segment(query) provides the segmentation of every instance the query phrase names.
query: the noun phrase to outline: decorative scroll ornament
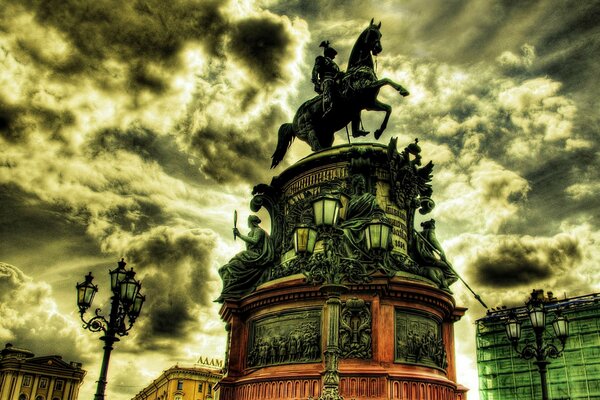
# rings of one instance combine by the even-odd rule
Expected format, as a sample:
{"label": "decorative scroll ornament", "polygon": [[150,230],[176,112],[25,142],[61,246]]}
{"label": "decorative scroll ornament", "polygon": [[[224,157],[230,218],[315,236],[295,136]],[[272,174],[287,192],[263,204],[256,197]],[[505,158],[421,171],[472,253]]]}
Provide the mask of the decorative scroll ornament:
{"label": "decorative scroll ornament", "polygon": [[346,301],[342,307],[340,322],[340,357],[345,358],[369,359],[372,357],[371,322],[371,313],[369,307],[364,300],[356,298],[351,298]]}

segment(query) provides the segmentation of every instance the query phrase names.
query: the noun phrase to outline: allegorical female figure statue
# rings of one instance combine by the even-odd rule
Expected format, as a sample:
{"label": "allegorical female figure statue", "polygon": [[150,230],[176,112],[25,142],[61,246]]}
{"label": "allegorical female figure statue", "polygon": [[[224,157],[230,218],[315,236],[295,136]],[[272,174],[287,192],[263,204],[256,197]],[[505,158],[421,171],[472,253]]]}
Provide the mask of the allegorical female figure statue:
{"label": "allegorical female figure statue", "polygon": [[366,182],[364,176],[360,175],[355,175],[352,180],[354,194],[350,199],[347,206],[346,217],[345,221],[340,224],[340,228],[344,229],[349,246],[348,251],[353,252],[357,249],[362,248],[365,227],[369,223],[376,217],[382,215],[383,212],[377,202],[376,196],[366,190]]}
{"label": "allegorical female figure statue", "polygon": [[458,277],[446,258],[445,253],[435,234],[435,220],[431,219],[420,223],[424,230],[416,235],[415,241],[417,253],[419,257],[419,263],[426,268],[426,276],[438,284],[441,289],[451,293],[449,286],[458,280]]}
{"label": "allegorical female figure statue", "polygon": [[216,301],[221,302],[228,298],[238,298],[254,290],[263,280],[268,273],[269,268],[274,259],[274,251],[272,242],[269,236],[259,225],[261,221],[259,217],[252,215],[248,218],[248,225],[251,231],[246,235],[241,234],[237,228],[233,228],[234,237],[238,237],[246,242],[246,250],[239,253],[235,256],[226,264],[219,269],[219,274],[223,281],[223,289],[221,295]]}

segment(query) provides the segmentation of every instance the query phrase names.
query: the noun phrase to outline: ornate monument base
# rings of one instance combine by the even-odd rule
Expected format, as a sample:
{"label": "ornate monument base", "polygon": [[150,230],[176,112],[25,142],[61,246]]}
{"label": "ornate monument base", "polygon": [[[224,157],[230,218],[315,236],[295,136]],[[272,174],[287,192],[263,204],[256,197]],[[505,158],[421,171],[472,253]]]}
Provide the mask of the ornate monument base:
{"label": "ornate monument base", "polygon": [[435,236],[435,220],[424,221],[420,233],[414,229],[415,211],[425,214],[433,209],[431,181],[432,163],[421,167],[420,149],[416,142],[399,152],[393,139],[389,146],[362,144],[340,146],[315,153],[293,165],[267,185],[256,185],[251,203],[253,212],[265,207],[271,216],[271,235],[260,228],[257,216],[249,217],[250,234],[244,236],[235,227],[234,234],[246,242],[247,248],[219,270],[224,283],[221,316],[228,329],[228,350],[225,376],[218,386],[221,400],[306,399],[333,400],[400,399],[466,400],[466,389],[456,383],[453,325],[467,310],[456,306],[449,287],[457,278]]}
{"label": "ornate monument base", "polygon": [[[428,399],[451,400],[466,399],[466,389],[457,384],[454,351],[453,323],[464,314],[465,309],[457,307],[449,294],[419,280],[399,276],[392,278],[376,278],[367,284],[347,285],[348,291],[341,295],[339,376],[339,394],[346,399],[412,399]],[[226,301],[220,313],[229,328],[230,338],[228,374],[219,384],[221,400],[303,399],[316,398],[322,395],[322,378],[326,367],[323,352],[327,350],[328,322],[328,307],[324,306],[327,296],[317,286],[304,284],[304,276],[291,276],[264,284],[253,294],[239,301]]]}

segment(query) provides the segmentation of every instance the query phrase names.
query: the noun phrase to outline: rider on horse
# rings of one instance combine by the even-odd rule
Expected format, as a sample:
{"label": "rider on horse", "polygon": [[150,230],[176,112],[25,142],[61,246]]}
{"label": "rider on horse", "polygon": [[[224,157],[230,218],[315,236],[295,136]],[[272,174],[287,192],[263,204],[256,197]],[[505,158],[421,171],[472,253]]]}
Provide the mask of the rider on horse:
{"label": "rider on horse", "polygon": [[339,67],[333,60],[337,54],[337,51],[329,45],[329,41],[323,41],[319,46],[324,48],[324,55],[316,58],[314,67],[312,73],[312,81],[315,85],[314,88],[317,93],[322,94],[323,110],[323,115],[325,115],[332,110],[332,101],[334,86],[335,88],[336,81],[341,73]]}
{"label": "rider on horse", "polygon": [[[284,123],[279,127],[277,146],[272,156],[271,168],[276,167],[282,160],[295,137],[309,144],[313,152],[333,146],[335,132],[351,123],[353,137],[363,136],[367,134],[360,126],[360,115],[362,110],[386,112],[380,127],[373,132],[374,139],[379,139],[386,128],[392,111],[391,106],[376,99],[382,86],[390,86],[404,96],[409,94],[407,90],[397,83],[387,78],[378,79],[374,66],[373,57],[382,51],[380,27],[381,23],[375,25],[372,19],[369,26],[360,34],[353,47],[348,62],[348,72],[343,74],[333,59],[337,53],[326,40],[320,44],[324,49],[324,56],[317,57],[311,78],[315,85],[315,90],[322,94],[306,101],[300,106],[291,123]],[[332,99],[335,104],[331,113]]]}

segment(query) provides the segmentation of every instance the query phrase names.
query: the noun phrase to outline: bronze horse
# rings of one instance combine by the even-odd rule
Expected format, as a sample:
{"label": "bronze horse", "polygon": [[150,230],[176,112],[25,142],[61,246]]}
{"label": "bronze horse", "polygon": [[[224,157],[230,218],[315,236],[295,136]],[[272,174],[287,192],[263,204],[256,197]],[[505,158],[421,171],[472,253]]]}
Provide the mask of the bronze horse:
{"label": "bronze horse", "polygon": [[389,85],[399,92],[402,96],[406,96],[410,93],[399,84],[387,78],[378,80],[374,68],[372,55],[377,55],[382,51],[380,30],[381,22],[375,26],[372,19],[369,26],[360,34],[353,48],[349,59],[347,71],[337,83],[337,95],[333,99],[332,109],[325,116],[322,104],[322,94],[307,101],[300,106],[295,115],[292,123],[283,123],[279,129],[277,147],[272,156],[272,168],[276,167],[283,158],[288,148],[295,137],[308,143],[313,151],[318,151],[332,146],[335,132],[341,129],[351,122],[353,137],[366,136],[369,132],[360,130],[360,115],[362,110],[377,111],[384,111],[386,114],[381,125],[374,133],[375,139],[379,138],[385,129],[391,113],[392,107],[377,100],[378,93],[382,86]]}

